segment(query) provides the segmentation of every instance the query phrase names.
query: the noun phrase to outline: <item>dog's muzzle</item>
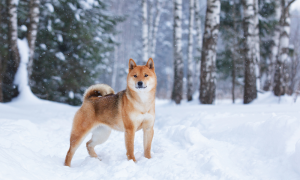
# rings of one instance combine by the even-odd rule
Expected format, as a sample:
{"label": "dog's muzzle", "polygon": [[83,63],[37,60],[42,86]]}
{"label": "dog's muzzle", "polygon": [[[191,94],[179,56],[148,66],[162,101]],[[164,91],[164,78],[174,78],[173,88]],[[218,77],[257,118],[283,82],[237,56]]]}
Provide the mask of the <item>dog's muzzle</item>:
{"label": "dog's muzzle", "polygon": [[135,88],[139,89],[143,89],[147,87],[148,86],[142,86],[145,84],[141,81],[140,80],[137,84],[137,87]]}

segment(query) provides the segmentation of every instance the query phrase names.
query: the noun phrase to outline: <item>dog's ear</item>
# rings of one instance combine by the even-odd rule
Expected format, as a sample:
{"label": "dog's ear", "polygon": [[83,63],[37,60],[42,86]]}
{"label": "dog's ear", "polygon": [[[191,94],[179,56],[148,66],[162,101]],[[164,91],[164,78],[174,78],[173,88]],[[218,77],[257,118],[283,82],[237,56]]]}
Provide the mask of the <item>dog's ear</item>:
{"label": "dog's ear", "polygon": [[149,58],[146,65],[149,69],[154,70],[154,62],[152,58]]}
{"label": "dog's ear", "polygon": [[133,59],[129,59],[129,71],[130,71],[136,67],[137,66],[134,60]]}

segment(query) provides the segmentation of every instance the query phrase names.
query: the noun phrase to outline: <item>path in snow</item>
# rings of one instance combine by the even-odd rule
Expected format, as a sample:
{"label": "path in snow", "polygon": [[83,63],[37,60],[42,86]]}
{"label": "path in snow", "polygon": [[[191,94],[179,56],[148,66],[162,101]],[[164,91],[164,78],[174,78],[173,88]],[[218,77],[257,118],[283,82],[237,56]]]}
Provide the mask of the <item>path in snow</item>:
{"label": "path in snow", "polygon": [[180,106],[159,102],[156,109],[155,133],[152,148],[152,159],[143,158],[142,131],[137,132],[135,140],[135,154],[137,158],[137,164],[126,159],[123,133],[114,131],[108,141],[96,147],[97,154],[101,157],[102,161],[89,157],[84,143],[90,138],[90,134],[76,152],[72,162],[72,168],[63,166],[64,159],[69,146],[69,136],[73,115],[79,107],[74,107],[46,101],[35,102],[34,104],[23,103],[18,101],[0,105],[0,179],[24,179],[35,180],[60,179],[64,180],[85,179],[203,179],[241,179],[245,180],[250,179],[300,179],[300,142],[297,143],[300,138],[300,104],[293,104],[283,100],[284,104],[276,104],[268,100],[268,104],[263,104],[262,98],[252,105],[240,105],[222,104],[214,106],[197,105],[197,103],[184,103]]}

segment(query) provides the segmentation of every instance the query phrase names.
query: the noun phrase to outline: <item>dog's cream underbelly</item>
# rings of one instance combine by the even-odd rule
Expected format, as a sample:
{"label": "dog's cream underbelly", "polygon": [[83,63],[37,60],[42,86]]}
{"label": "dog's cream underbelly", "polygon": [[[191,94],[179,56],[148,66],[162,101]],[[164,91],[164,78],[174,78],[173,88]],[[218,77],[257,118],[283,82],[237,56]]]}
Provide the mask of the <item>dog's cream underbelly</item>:
{"label": "dog's cream underbelly", "polygon": [[[148,113],[143,113],[145,114],[138,112],[133,112],[135,113],[130,113],[129,118],[129,119],[133,124],[136,129],[139,130],[142,128],[143,124],[149,124],[150,126],[153,125],[154,121],[154,116],[152,114]],[[119,118],[116,121],[117,123],[110,127],[115,130],[124,132],[125,131],[124,122],[123,124],[123,119]]]}
{"label": "dog's cream underbelly", "polygon": [[130,118],[137,130],[141,129],[143,125],[143,124],[147,123],[145,124],[153,124],[154,122],[154,117],[153,115],[149,113],[145,113],[135,112],[130,114]]}

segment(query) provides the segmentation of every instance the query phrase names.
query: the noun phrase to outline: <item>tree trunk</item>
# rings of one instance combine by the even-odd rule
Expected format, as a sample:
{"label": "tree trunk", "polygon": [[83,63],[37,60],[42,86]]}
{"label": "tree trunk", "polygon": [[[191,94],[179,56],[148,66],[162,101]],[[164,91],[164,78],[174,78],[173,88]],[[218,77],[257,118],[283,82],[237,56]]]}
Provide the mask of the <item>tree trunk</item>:
{"label": "tree trunk", "polygon": [[187,86],[187,100],[190,101],[193,99],[193,91],[193,69],[194,65],[193,60],[193,34],[194,16],[194,0],[190,0],[189,15],[190,13],[189,22],[189,26],[188,43],[188,76],[187,81],[188,79]]}
{"label": "tree trunk", "polygon": [[30,0],[29,7],[30,5],[30,10],[29,17],[30,21],[28,31],[27,37],[28,41],[29,51],[29,59],[27,67],[28,75],[28,81],[30,85],[30,81],[33,69],[33,62],[36,38],[37,36],[37,32],[39,20],[39,8],[40,0]]}
{"label": "tree trunk", "polygon": [[[231,49],[232,61],[232,102],[235,103],[235,89],[236,73],[235,69],[236,67],[235,63],[236,61],[236,51],[237,41],[237,37],[235,33],[234,35],[233,44]],[[233,6],[232,14],[233,20],[233,29],[236,34],[238,32],[236,26],[236,15],[235,17],[236,7],[235,2],[232,3],[234,3]]]}
{"label": "tree trunk", "polygon": [[257,28],[257,13],[254,11],[257,11],[257,0],[243,0],[244,18],[243,26],[244,30],[244,38],[245,44],[244,42],[245,47],[244,51],[245,57],[244,56],[245,64],[245,74],[244,97],[244,104],[247,104],[251,102],[255,99],[257,98],[257,89],[258,81],[257,83],[259,68],[258,69],[259,55],[259,48]]}
{"label": "tree trunk", "polygon": [[[18,33],[17,30],[17,2],[13,0],[7,0],[8,23],[8,41],[9,49],[7,62],[7,66],[5,76],[5,84],[12,87],[15,75],[19,66],[20,61],[20,57],[17,44]],[[12,95],[16,92],[10,92]]]}
{"label": "tree trunk", "polygon": [[202,104],[211,104],[215,101],[216,79],[216,49],[218,37],[220,20],[220,0],[207,0],[207,7],[205,24],[205,28],[203,41],[203,45],[201,59],[201,64],[200,87],[200,95],[199,99]]}
{"label": "tree trunk", "polygon": [[197,86],[199,85],[200,73],[199,69],[200,69],[201,58],[202,40],[202,31],[201,24],[200,13],[200,9],[199,0],[194,0],[195,8],[195,17],[196,35],[196,46],[197,52],[196,57],[197,55],[196,66],[195,79],[197,79]]}
{"label": "tree trunk", "polygon": [[152,41],[153,37],[152,39],[154,25],[153,18],[155,10],[154,1],[155,0],[149,0],[149,13],[148,28],[148,56],[149,54],[152,58],[151,54],[152,46]]}
{"label": "tree trunk", "polygon": [[260,71],[260,47],[259,30],[259,18],[258,20],[259,12],[259,5],[258,7],[259,2],[258,1],[260,0],[254,0],[254,24],[255,30],[254,35],[255,41],[254,48],[255,46],[254,52],[255,50],[255,70],[256,82],[256,86],[257,90],[261,90]]}
{"label": "tree trunk", "polygon": [[155,20],[154,20],[152,40],[151,47],[151,56],[154,60],[155,56],[156,46],[156,40],[157,42],[156,38],[158,29],[158,27],[160,20],[161,12],[162,4],[162,0],[157,0],[156,13]]}
{"label": "tree trunk", "polygon": [[[275,26],[274,34],[272,38],[273,44],[272,44],[270,56],[268,60],[267,78],[265,82],[264,87],[263,89],[266,91],[272,91],[273,89],[273,83],[275,68],[276,58],[278,54],[279,43],[280,33],[280,26],[279,24]],[[281,5],[280,0],[275,0],[275,17],[278,22],[280,22],[281,12],[282,8]]]}
{"label": "tree trunk", "polygon": [[290,16],[289,9],[290,5],[296,0],[290,1],[287,6],[284,6],[288,3],[285,2],[288,0],[281,0],[282,11],[280,21],[280,34],[279,43],[278,54],[276,62],[276,68],[274,78],[274,95],[279,96],[284,95],[286,92],[286,88],[288,88],[287,83],[284,83],[289,79],[283,75],[286,71],[285,62],[287,61],[289,49],[289,45],[290,25]]}
{"label": "tree trunk", "polygon": [[[2,54],[0,54],[0,102],[3,102],[3,80],[4,70],[4,66]],[[0,26],[2,23],[2,10],[3,6],[0,5]],[[3,43],[3,38],[1,35],[0,40],[3,44],[4,42]],[[0,30],[0,34],[2,34],[1,28]]]}
{"label": "tree trunk", "polygon": [[182,48],[182,29],[181,25],[182,17],[182,0],[173,0],[174,4],[174,11],[173,9],[174,17],[174,22],[173,39],[173,43],[174,63],[174,81],[172,95],[172,100],[174,100],[176,104],[180,104],[181,100],[182,100],[183,84],[183,69]]}
{"label": "tree trunk", "polygon": [[[3,102],[3,87],[2,89],[3,85],[3,79],[4,69],[3,64],[4,66],[3,59],[0,55],[0,102]],[[1,15],[0,17],[0,25],[1,23]]]}
{"label": "tree trunk", "polygon": [[298,42],[295,47],[296,51],[294,51],[294,52],[291,64],[291,71],[290,75],[291,73],[290,83],[288,91],[288,95],[292,95],[294,93],[296,82],[297,84],[297,78],[298,72],[297,74],[299,67],[299,59],[297,50],[299,49]]}
{"label": "tree trunk", "polygon": [[142,31],[143,47],[143,62],[146,63],[149,57],[148,56],[148,28],[147,11],[147,0],[142,0],[142,12],[143,16],[142,27]]}
{"label": "tree trunk", "polygon": [[198,52],[199,50],[199,55],[201,55],[202,39],[202,33],[201,24],[200,13],[200,9],[199,0],[194,0],[194,4],[195,18],[196,34],[197,46]]}

